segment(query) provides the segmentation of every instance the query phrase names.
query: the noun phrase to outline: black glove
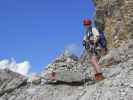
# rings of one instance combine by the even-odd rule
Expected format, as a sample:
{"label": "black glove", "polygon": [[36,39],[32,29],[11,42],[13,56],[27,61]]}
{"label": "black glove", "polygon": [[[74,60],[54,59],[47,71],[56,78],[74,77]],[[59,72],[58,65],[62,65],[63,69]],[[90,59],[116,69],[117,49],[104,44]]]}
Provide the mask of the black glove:
{"label": "black glove", "polygon": [[83,46],[87,47],[86,46],[86,41],[84,39],[82,42]]}

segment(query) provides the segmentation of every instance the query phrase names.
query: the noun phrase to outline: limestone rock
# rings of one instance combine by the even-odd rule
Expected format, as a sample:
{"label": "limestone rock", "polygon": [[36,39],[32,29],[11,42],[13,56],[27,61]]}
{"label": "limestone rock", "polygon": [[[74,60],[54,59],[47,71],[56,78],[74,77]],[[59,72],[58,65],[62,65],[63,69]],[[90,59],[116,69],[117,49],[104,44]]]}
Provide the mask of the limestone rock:
{"label": "limestone rock", "polygon": [[[56,59],[51,65],[50,63],[47,69],[47,70],[44,71],[41,76],[43,77],[51,83],[55,83],[59,81],[62,82],[68,83],[77,82],[81,83],[85,80],[91,79],[89,80],[93,79],[92,78],[88,76],[91,76],[89,72],[83,70],[85,70],[90,67],[86,66],[86,69],[84,69],[83,65],[81,65],[78,59],[74,59],[77,58],[76,56],[72,55],[71,56],[63,55],[63,56],[61,55],[60,57],[56,58]],[[54,79],[53,81],[52,74],[52,73],[56,74],[54,75]],[[88,75],[86,78],[87,73]],[[89,68],[88,71],[90,71]]]}
{"label": "limestone rock", "polygon": [[[133,100],[133,40],[130,38],[133,38],[133,10],[133,0],[93,0],[95,4],[96,8],[96,12],[95,21],[96,25],[100,31],[104,31],[106,34],[109,50],[107,55],[102,57],[99,62],[102,65],[106,65],[111,61],[111,66],[107,68],[103,66],[102,69],[103,75],[107,78],[104,80],[96,83],[93,79],[94,74],[94,70],[90,62],[90,58],[88,52],[84,51],[81,57],[79,58],[76,56],[67,52],[58,57],[51,63],[47,67],[43,72],[38,75],[38,79],[35,80],[35,84],[31,82],[31,83],[27,82],[27,78],[23,76],[9,70],[0,70],[0,100]],[[55,80],[51,79],[52,72],[54,72]],[[77,83],[83,83],[78,85]],[[81,65],[81,61],[83,62]]]}
{"label": "limestone rock", "polygon": [[123,40],[125,41],[129,38],[133,38],[133,25],[132,21],[133,23],[133,17],[132,19],[133,13],[132,14],[133,8],[133,1],[131,0],[93,0],[96,7],[95,20],[96,26],[97,26],[99,30],[104,31],[106,34],[108,45],[108,47],[116,47],[120,46],[120,45]]}
{"label": "limestone rock", "polygon": [[0,70],[0,95],[4,95],[4,94],[9,92],[9,93],[20,87],[21,85],[25,85],[27,79],[25,79],[27,78],[21,75],[11,71],[7,69],[4,70]]}

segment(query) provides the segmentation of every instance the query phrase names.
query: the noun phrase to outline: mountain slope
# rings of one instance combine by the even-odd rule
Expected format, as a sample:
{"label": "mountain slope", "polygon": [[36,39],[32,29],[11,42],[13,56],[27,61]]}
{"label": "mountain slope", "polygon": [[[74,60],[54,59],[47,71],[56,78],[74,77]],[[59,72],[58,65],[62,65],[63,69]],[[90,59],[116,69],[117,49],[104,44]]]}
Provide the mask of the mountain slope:
{"label": "mountain slope", "polygon": [[[95,21],[98,26],[99,30],[104,31],[106,34],[109,50],[108,54],[100,59],[99,63],[102,65],[102,69],[103,73],[106,78],[105,80],[98,82],[93,80],[94,73],[92,65],[89,62],[89,56],[85,50],[80,58],[79,58],[74,55],[70,54],[63,54],[57,58],[50,64],[49,63],[48,68],[34,78],[34,81],[30,81],[25,77],[14,72],[7,70],[0,70],[0,100],[133,100],[133,43],[132,36],[133,32],[132,25],[132,20],[133,12],[132,14],[133,6],[133,0],[93,0],[95,4],[96,8],[96,14]],[[103,66],[110,62],[111,60],[111,66]],[[79,63],[83,58],[84,60],[83,64]]]}

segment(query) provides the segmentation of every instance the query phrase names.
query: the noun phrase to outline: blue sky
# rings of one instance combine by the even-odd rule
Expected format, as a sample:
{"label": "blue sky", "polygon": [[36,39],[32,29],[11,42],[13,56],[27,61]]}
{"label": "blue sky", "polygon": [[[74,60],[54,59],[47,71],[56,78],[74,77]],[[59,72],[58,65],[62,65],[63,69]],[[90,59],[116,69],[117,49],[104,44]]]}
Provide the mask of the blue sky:
{"label": "blue sky", "polygon": [[93,4],[91,0],[0,0],[0,58],[1,60],[7,58],[5,59],[15,58],[17,62],[28,61],[29,61],[32,67],[30,71],[33,72],[39,72],[48,64],[62,52],[63,52],[64,48],[69,48],[74,47],[77,49],[76,54],[80,54],[78,53],[81,52],[82,46],[81,42],[83,35],[82,19],[87,17],[92,19],[93,18],[94,10]]}

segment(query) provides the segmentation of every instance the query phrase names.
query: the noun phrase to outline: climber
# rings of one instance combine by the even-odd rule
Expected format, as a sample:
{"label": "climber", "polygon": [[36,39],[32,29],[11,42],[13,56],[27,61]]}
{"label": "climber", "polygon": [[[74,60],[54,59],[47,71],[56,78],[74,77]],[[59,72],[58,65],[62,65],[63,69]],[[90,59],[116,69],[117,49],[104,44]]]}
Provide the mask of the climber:
{"label": "climber", "polygon": [[93,66],[94,66],[95,72],[95,80],[99,81],[104,79],[104,75],[103,77],[101,70],[101,67],[98,62],[97,52],[96,48],[99,47],[100,47],[101,53],[106,54],[106,49],[105,45],[106,47],[105,42],[105,38],[102,37],[104,36],[103,33],[99,33],[99,31],[95,28],[93,27],[92,29],[92,25],[90,24],[92,24],[91,20],[87,19],[86,18],[83,22],[84,27],[85,31],[85,35],[83,41],[83,45],[88,53],[89,50],[90,58],[91,56],[90,60]]}

